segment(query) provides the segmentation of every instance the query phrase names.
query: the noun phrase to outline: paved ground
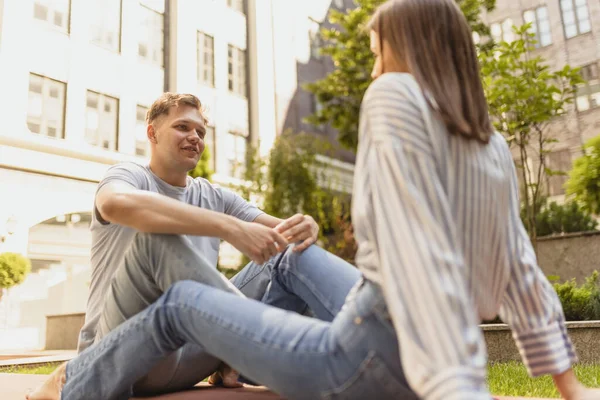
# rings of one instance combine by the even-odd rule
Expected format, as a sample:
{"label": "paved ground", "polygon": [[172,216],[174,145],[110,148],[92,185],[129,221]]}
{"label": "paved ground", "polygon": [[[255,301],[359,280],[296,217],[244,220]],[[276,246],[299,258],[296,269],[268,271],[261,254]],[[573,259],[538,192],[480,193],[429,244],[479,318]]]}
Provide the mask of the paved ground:
{"label": "paved ground", "polygon": [[0,367],[3,367],[17,365],[26,365],[24,366],[39,364],[43,364],[51,362],[62,362],[71,360],[76,354],[76,350],[56,350],[52,351],[38,351],[15,353],[17,352],[9,353],[0,353]]}
{"label": "paved ground", "polygon": [[[198,387],[194,390],[161,396],[144,398],[146,400],[249,400],[282,400],[281,397],[268,391],[266,388],[260,388],[248,387],[240,389],[229,389],[215,388],[207,385],[203,385]],[[0,374],[0,398],[3,400],[23,400],[26,393],[36,387],[48,377],[44,375],[28,375],[6,374]],[[499,400],[516,400],[525,398],[496,398]],[[528,398],[526,400],[537,400]]]}

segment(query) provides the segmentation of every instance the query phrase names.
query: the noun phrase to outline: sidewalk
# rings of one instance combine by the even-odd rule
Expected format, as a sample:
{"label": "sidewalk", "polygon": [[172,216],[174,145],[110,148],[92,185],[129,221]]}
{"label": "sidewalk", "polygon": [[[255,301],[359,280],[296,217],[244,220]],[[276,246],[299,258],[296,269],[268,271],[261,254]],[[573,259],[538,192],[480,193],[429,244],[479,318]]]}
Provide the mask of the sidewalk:
{"label": "sidewalk", "polygon": [[13,351],[9,352],[0,352],[0,367],[5,367],[17,365],[23,365],[30,366],[38,364],[44,364],[54,362],[62,362],[71,360],[77,354],[76,350],[55,350],[45,351],[29,351],[17,352]]}

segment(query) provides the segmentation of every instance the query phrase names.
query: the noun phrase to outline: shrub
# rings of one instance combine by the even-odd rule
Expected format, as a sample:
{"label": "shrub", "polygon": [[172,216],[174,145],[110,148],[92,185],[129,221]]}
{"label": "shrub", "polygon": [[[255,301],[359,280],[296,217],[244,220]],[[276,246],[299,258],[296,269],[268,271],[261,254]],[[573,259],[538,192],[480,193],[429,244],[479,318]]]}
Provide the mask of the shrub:
{"label": "shrub", "polygon": [[10,253],[6,253],[0,254],[0,298],[2,295],[3,289],[7,289],[23,282],[25,278],[31,269],[31,265],[30,260],[17,253]]}
{"label": "shrub", "polygon": [[567,321],[600,320],[600,284],[598,271],[595,271],[591,276],[587,278],[585,284],[578,286],[574,279],[561,283],[555,283],[554,287],[562,304]]}

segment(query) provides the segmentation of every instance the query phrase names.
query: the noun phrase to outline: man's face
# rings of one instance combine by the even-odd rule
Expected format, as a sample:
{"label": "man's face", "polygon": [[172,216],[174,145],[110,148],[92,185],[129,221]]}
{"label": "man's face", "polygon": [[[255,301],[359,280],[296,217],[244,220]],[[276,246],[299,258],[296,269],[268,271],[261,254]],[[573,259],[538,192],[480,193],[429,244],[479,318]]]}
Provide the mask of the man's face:
{"label": "man's face", "polygon": [[160,117],[152,123],[148,130],[149,137],[152,144],[152,157],[161,163],[164,163],[166,168],[175,169],[181,169],[187,172],[195,167],[205,147],[204,139],[206,131],[204,119],[199,111],[193,107],[184,105],[171,108],[168,115]]}

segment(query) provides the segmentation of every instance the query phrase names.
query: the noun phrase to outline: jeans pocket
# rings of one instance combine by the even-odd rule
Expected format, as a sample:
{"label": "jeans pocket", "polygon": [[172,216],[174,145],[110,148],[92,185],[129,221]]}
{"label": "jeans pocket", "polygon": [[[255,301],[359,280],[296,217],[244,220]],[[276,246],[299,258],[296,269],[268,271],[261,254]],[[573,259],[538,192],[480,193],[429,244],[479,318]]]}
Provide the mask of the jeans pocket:
{"label": "jeans pocket", "polygon": [[390,371],[388,367],[378,355],[375,351],[370,351],[353,375],[341,385],[332,390],[324,392],[321,397],[324,400],[341,400],[376,399],[380,400],[393,399],[400,399],[417,400],[418,398],[408,386],[406,382],[398,379],[396,375]]}

